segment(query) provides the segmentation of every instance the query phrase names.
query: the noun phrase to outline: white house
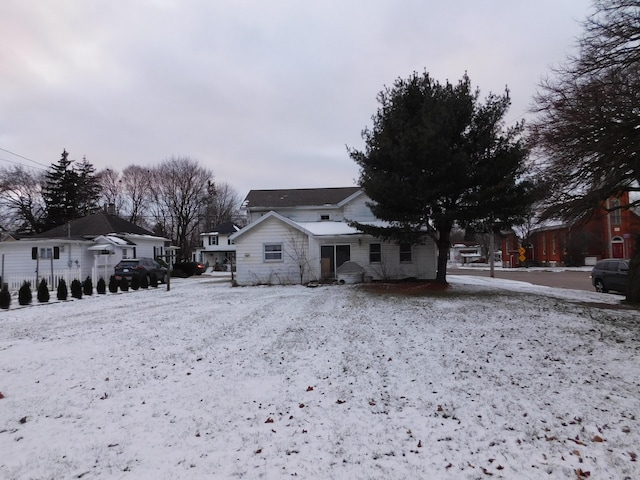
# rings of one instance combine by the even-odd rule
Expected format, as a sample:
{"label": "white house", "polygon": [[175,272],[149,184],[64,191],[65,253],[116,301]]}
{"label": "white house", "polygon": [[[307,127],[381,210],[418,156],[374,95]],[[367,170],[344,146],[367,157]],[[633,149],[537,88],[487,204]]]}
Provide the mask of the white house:
{"label": "white house", "polygon": [[236,248],[236,282],[240,285],[304,283],[339,278],[341,266],[348,262],[350,271],[361,270],[363,278],[380,279],[395,279],[408,278],[431,279],[436,277],[437,257],[437,247],[431,238],[426,237],[423,245],[400,244],[384,241],[363,233],[350,226],[347,221],[383,225],[373,214],[367,203],[371,201],[359,187],[275,190],[251,190],[243,203],[248,213],[249,224],[230,237]]}
{"label": "white house", "polygon": [[235,244],[230,240],[230,236],[241,229],[232,222],[226,222],[216,226],[209,232],[200,234],[201,242],[201,246],[195,250],[193,260],[210,266],[217,270],[227,270],[229,265],[235,264]]}
{"label": "white house", "polygon": [[24,238],[14,241],[0,242],[0,273],[3,283],[7,283],[11,291],[16,291],[25,280],[30,282],[35,288],[43,277],[51,288],[56,288],[60,278],[64,279],[68,284],[75,279],[83,281],[88,277],[92,278],[94,285],[101,276],[107,282],[114,271],[115,266],[122,258],[151,257],[163,256],[170,241],[166,238],[155,236],[152,232],[105,212],[98,212],[35,236]]}

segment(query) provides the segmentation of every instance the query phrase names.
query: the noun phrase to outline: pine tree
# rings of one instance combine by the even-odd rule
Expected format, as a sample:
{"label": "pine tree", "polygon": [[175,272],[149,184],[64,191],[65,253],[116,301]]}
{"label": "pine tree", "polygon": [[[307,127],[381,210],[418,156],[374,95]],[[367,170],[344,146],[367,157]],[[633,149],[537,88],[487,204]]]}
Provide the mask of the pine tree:
{"label": "pine tree", "polygon": [[40,282],[38,287],[37,294],[38,301],[41,303],[45,303],[49,301],[50,297],[48,286],[46,281],[43,277]]}
{"label": "pine tree", "polygon": [[19,305],[28,305],[32,303],[32,295],[31,286],[29,282],[25,281],[20,288],[18,293],[18,297]]}
{"label": "pine tree", "polygon": [[3,284],[2,288],[0,291],[0,308],[4,309],[8,309],[10,307],[11,301],[11,295],[8,289],[8,288],[7,284]]}
{"label": "pine tree", "polygon": [[85,158],[74,168],[73,161],[68,158],[69,154],[66,150],[63,150],[61,157],[57,164],[53,164],[45,175],[42,193],[46,209],[45,222],[46,228],[52,228],[97,211],[100,191],[99,183],[95,176],[95,167]]}
{"label": "pine tree", "polygon": [[71,294],[73,298],[80,299],[82,298],[83,291],[82,288],[82,284],[78,279],[74,279],[71,284]]}
{"label": "pine tree", "polygon": [[68,296],[68,288],[65,280],[64,279],[60,279],[57,289],[57,298],[59,301],[63,301],[67,300]]}

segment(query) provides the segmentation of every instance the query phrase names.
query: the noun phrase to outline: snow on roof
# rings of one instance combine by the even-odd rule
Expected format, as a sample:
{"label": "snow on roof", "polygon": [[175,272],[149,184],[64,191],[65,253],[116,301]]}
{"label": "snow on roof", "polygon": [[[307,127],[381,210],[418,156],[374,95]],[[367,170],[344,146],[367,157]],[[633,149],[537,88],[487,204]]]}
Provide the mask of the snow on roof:
{"label": "snow on roof", "polygon": [[[317,222],[295,222],[301,227],[315,236],[347,235],[363,234],[362,232],[346,223],[347,222],[340,222],[321,221]],[[377,221],[373,222],[360,222],[364,224],[374,226],[388,226],[388,222]]]}

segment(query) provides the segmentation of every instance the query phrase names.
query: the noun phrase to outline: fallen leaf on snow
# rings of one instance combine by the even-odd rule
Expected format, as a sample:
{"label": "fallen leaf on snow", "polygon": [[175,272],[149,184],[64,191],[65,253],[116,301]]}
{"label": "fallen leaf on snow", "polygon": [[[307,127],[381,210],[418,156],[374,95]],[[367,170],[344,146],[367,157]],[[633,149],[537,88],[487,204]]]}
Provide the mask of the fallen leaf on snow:
{"label": "fallen leaf on snow", "polygon": [[264,422],[267,423],[274,423],[274,419],[272,417],[268,417],[266,421]]}
{"label": "fallen leaf on snow", "polygon": [[601,437],[597,435],[595,435],[592,440],[594,442],[604,442],[604,439]]}

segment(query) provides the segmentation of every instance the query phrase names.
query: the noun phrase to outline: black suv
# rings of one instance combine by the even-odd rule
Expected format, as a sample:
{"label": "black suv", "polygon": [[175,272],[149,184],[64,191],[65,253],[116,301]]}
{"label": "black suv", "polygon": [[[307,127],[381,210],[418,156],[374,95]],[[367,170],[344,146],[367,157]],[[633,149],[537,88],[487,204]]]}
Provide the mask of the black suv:
{"label": "black suv", "polygon": [[628,284],[629,263],[629,259],[605,259],[597,262],[593,269],[591,274],[592,284],[598,292],[602,292],[606,293],[610,290],[626,293]]}
{"label": "black suv", "polygon": [[158,282],[162,283],[166,283],[167,279],[167,269],[151,258],[140,258],[136,259],[124,259],[115,266],[115,276],[118,281],[123,277],[127,277],[129,281],[134,274],[142,275],[146,274],[149,281],[152,273],[156,275]]}

